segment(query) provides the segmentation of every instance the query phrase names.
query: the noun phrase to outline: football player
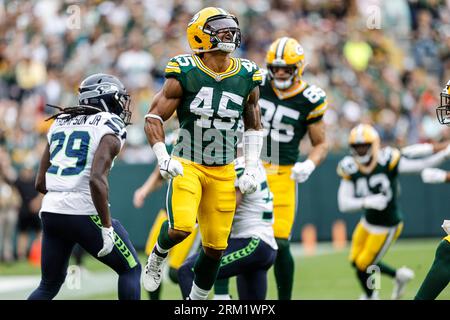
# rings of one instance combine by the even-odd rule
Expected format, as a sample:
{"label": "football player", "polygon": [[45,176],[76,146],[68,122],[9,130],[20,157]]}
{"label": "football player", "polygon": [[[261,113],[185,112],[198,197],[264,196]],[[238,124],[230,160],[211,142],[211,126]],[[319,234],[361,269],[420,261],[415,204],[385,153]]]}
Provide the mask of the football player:
{"label": "football player", "polygon": [[[282,37],[271,44],[266,56],[267,72],[260,89],[261,94],[260,101],[265,138],[263,152],[261,156],[265,163],[269,186],[274,195],[274,231],[278,247],[278,252],[274,268],[279,300],[291,300],[294,275],[294,261],[290,251],[289,242],[297,208],[297,183],[304,183],[319,164],[323,161],[327,154],[327,144],[325,136],[325,125],[322,119],[327,107],[326,93],[320,88],[307,83],[301,78],[305,64],[304,52],[302,47],[294,38]],[[299,143],[307,132],[313,148],[305,161],[299,161]]]}
{"label": "football player", "polygon": [[423,169],[440,164],[450,156],[450,147],[423,159],[410,159],[401,155],[400,150],[389,147],[381,148],[379,134],[370,124],[360,124],[351,130],[349,137],[349,145],[351,152],[351,156],[347,156],[338,163],[337,172],[341,179],[338,194],[338,204],[341,212],[352,212],[364,210],[364,214],[353,232],[350,259],[364,292],[360,299],[378,299],[378,291],[368,284],[368,280],[371,272],[378,270],[382,273],[394,278],[394,288],[392,294],[392,299],[399,299],[404,292],[406,284],[415,276],[411,269],[404,267],[396,269],[386,264],[381,261],[388,249],[399,236],[403,227],[403,217],[397,201],[398,188],[397,181],[398,174],[411,173],[420,173]]}
{"label": "football player", "polygon": [[[243,175],[245,168],[244,158],[240,157],[235,160],[235,168],[237,176],[235,184],[236,190],[236,213],[234,218],[228,246],[225,251],[221,261],[215,288],[216,295],[215,299],[223,300],[217,296],[217,283],[237,275],[237,287],[240,300],[265,300],[267,290],[267,271],[274,263],[277,252],[277,247],[272,226],[273,222],[273,196],[268,186],[265,170],[260,160],[255,178],[258,184],[257,191],[251,194],[242,194],[239,189],[239,178]],[[178,272],[179,284],[184,297],[188,296],[194,277],[193,268],[198,254],[187,259]],[[225,281],[225,292],[221,292],[222,295],[228,294],[227,285]]]}
{"label": "football player", "polygon": [[126,126],[129,122],[131,115],[129,108],[130,98],[124,86],[116,77],[106,74],[94,74],[83,80],[79,87],[78,106],[65,108],[50,118],[55,120],[51,126],[47,135],[48,143],[42,157],[36,182],[36,189],[45,195],[40,212],[43,228],[42,253],[42,278],[38,288],[30,294],[29,299],[54,299],[65,279],[69,260],[73,247],[77,243],[98,260],[112,268],[118,275],[118,299],[140,299],[140,281],[141,267],[135,250],[126,231],[117,219],[111,219],[108,197],[108,176],[114,160],[125,143],[126,135]]}
{"label": "football player", "polygon": [[[436,251],[435,258],[433,263],[425,279],[415,297],[416,300],[434,300],[443,291],[450,281],[450,220],[444,220],[442,227],[445,231],[447,235],[440,243]],[[440,123],[450,126],[450,79],[440,95],[440,105],[437,109],[437,115]],[[432,168],[427,168],[422,173],[422,180],[426,183],[439,183],[450,182],[450,173],[440,169]]]}
{"label": "football player", "polygon": [[[221,8],[208,7],[195,14],[187,28],[187,39],[194,54],[179,55],[171,59],[165,70],[166,80],[161,91],[157,93],[146,116],[145,132],[158,160],[161,176],[170,179],[166,204],[169,220],[162,225],[157,242],[142,273],[142,283],[147,291],[157,290],[161,280],[161,268],[171,248],[186,238],[194,229],[197,220],[202,239],[202,248],[194,268],[195,277],[189,297],[193,300],[206,299],[215,281],[223,251],[226,247],[235,210],[236,197],[234,187],[235,173],[233,165],[236,149],[238,120],[242,117],[245,125],[244,137],[245,169],[238,186],[243,194],[252,193],[258,188],[255,178],[262,145],[262,134],[258,102],[261,74],[255,63],[245,59],[232,58],[230,54],[240,46],[241,36],[238,19]],[[163,122],[173,114],[176,109],[180,125],[179,137],[171,156],[167,151],[164,141]]]}
{"label": "football player", "polygon": [[[173,247],[168,256],[169,274],[170,280],[176,284],[178,284],[178,270],[187,257],[191,256],[199,247],[200,239],[197,227],[195,230],[183,241]],[[159,166],[157,165],[143,185],[136,189],[133,199],[133,203],[136,208],[140,208],[142,207],[147,196],[162,186],[165,180],[162,177],[159,170]],[[150,255],[156,243],[159,232],[163,223],[165,223],[168,219],[166,211],[161,209],[154,220],[145,248],[145,254]],[[152,300],[159,300],[160,298],[162,283],[158,289],[152,292],[149,292],[149,298]],[[172,149],[174,144],[173,137],[176,135],[173,133],[166,136],[166,145],[168,150]]]}

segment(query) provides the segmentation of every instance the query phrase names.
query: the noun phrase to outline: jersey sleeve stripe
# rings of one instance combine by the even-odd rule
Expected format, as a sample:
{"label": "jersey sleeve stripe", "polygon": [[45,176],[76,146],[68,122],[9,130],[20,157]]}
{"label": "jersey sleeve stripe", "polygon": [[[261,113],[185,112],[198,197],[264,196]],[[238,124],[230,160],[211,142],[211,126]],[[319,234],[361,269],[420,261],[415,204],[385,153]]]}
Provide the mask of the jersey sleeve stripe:
{"label": "jersey sleeve stripe", "polygon": [[167,66],[175,67],[179,67],[179,64],[176,62],[171,61],[169,62],[168,62]]}
{"label": "jersey sleeve stripe", "polygon": [[115,134],[118,135],[120,134],[120,129],[109,120],[105,122],[105,125],[112,129]]}
{"label": "jersey sleeve stripe", "polygon": [[173,72],[177,73],[181,73],[181,69],[178,67],[172,67],[168,66],[165,68],[165,72],[168,73],[173,73]]}
{"label": "jersey sleeve stripe", "polygon": [[389,165],[389,171],[392,171],[397,165],[398,164],[401,157],[400,151],[396,149],[395,148],[392,152],[391,159]]}
{"label": "jersey sleeve stripe", "polygon": [[324,114],[328,107],[327,102],[325,102],[323,103],[314,109],[308,114],[307,119],[307,120],[321,116]]}

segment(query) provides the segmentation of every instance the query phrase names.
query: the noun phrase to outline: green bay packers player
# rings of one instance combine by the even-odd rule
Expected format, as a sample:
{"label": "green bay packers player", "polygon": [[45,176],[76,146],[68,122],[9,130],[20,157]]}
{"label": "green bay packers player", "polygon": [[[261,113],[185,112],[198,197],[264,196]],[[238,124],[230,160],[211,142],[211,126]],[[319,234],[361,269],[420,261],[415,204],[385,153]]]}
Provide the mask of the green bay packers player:
{"label": "green bay packers player", "polygon": [[338,194],[338,204],[341,212],[351,212],[364,210],[364,214],[353,232],[350,260],[356,271],[358,279],[364,291],[361,299],[378,299],[378,293],[368,280],[375,270],[394,278],[394,287],[391,298],[398,299],[403,295],[406,285],[414,276],[414,272],[406,266],[396,269],[382,262],[381,260],[391,245],[399,236],[403,227],[403,217],[397,201],[398,191],[397,180],[398,174],[411,173],[420,173],[423,169],[440,164],[450,156],[450,147],[428,157],[421,159],[410,159],[402,156],[399,150],[391,147],[381,148],[379,134],[370,124],[360,124],[351,130],[349,137],[349,145],[351,152],[351,156],[347,156],[338,163],[337,172],[341,179]]}
{"label": "green bay packers player", "polygon": [[[450,281],[450,220],[444,220],[442,227],[445,231],[447,235],[440,243],[436,251],[434,261],[428,273],[415,297],[416,300],[435,300],[441,292],[446,288]],[[440,95],[440,105],[437,109],[437,116],[440,123],[450,126],[450,79]],[[422,173],[422,180],[426,183],[450,183],[450,172],[435,168],[427,168]]]}
{"label": "green bay packers player", "polygon": [[[289,241],[296,211],[297,183],[304,183],[315,169],[327,155],[327,143],[325,137],[325,126],[322,118],[327,108],[326,94],[323,90],[302,80],[302,73],[305,65],[304,52],[300,44],[293,38],[282,37],[272,43],[266,55],[267,74],[260,88],[261,95],[260,102],[265,135],[263,152],[261,157],[264,161],[270,188],[274,195],[274,232],[278,246],[278,252],[274,268],[279,300],[291,300],[294,274],[294,261],[290,252]],[[299,162],[299,143],[307,132],[312,145],[312,149],[306,161]]]}
{"label": "green bay packers player", "polygon": [[[237,18],[221,8],[208,7],[195,14],[187,28],[188,42],[194,54],[176,56],[170,60],[165,70],[166,80],[162,89],[155,97],[146,118],[145,132],[158,160],[161,175],[167,179],[172,179],[169,183],[166,205],[169,221],[162,225],[157,242],[142,273],[142,282],[147,291],[157,290],[161,280],[161,267],[170,249],[193,232],[197,219],[202,240],[202,249],[194,267],[195,277],[189,297],[193,300],[206,299],[215,281],[223,251],[226,247],[236,206],[236,198],[234,186],[235,174],[233,163],[236,151],[238,121],[243,118],[245,129],[243,136],[243,143],[245,158],[245,171],[239,182],[239,188],[243,194],[253,193],[258,186],[255,179],[258,159],[262,148],[262,130],[258,103],[261,74],[255,63],[244,59],[231,58],[230,54],[240,45],[241,35]],[[180,127],[178,140],[171,155],[167,152],[164,142],[163,123],[177,110]]]}
{"label": "green bay packers player", "polygon": [[[186,259],[188,257],[195,253],[199,246],[199,237],[198,228],[196,227],[192,233],[183,241],[172,248],[168,255],[168,262],[169,270],[168,274],[171,281],[178,285],[178,278],[177,274],[180,267]],[[133,205],[137,208],[141,208],[143,205],[146,198],[153,192],[162,187],[165,181],[161,175],[159,170],[159,166],[156,166],[143,185],[136,189],[133,198]],[[150,255],[156,243],[162,224],[168,220],[167,210],[161,209],[158,213],[151,228],[145,247],[145,254]],[[173,149],[176,137],[175,131],[166,135],[166,146],[169,153]],[[149,298],[152,300],[159,300],[161,296],[162,283],[154,292],[149,292]]]}

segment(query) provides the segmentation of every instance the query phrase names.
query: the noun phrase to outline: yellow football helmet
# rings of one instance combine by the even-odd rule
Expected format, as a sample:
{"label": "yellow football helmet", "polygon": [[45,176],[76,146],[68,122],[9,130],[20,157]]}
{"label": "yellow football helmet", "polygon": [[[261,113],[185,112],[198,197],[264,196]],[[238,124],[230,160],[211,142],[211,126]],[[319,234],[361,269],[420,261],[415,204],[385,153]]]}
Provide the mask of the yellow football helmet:
{"label": "yellow football helmet", "polygon": [[445,124],[450,126],[450,79],[440,94],[440,105],[436,110],[437,115],[438,119],[441,124]]}
{"label": "yellow football helmet", "polygon": [[373,169],[377,162],[377,158],[380,147],[380,138],[378,132],[371,125],[367,124],[359,124],[350,131],[349,140],[349,146],[353,157],[356,161],[360,167],[364,167],[368,168]]}
{"label": "yellow football helmet", "polygon": [[[270,80],[273,80],[276,88],[283,90],[289,88],[294,82],[294,80],[300,80],[304,69],[305,64],[304,51],[302,46],[294,38],[282,37],[274,41],[271,45],[266,55],[266,63]],[[273,70],[278,67],[289,68],[291,69],[291,74],[290,78],[283,80],[276,79],[273,74],[275,74]]]}
{"label": "yellow football helmet", "polygon": [[[208,52],[220,50],[226,52],[232,52],[241,45],[241,35],[238,20],[235,16],[220,8],[212,7],[207,7],[196,13],[188,24],[187,31],[187,36],[188,42],[191,48],[196,54],[204,52]],[[232,33],[233,37],[231,42],[224,42],[216,35],[223,31],[228,31]]]}

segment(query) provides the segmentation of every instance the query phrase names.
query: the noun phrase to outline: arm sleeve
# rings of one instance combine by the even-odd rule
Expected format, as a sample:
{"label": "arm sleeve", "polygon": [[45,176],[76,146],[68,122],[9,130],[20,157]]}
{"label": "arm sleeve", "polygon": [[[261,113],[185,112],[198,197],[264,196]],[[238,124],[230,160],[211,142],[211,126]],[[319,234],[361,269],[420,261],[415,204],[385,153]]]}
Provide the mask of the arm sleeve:
{"label": "arm sleeve", "polygon": [[179,64],[175,59],[176,58],[172,58],[167,64],[165,68],[165,78],[174,78],[180,81],[181,77],[181,70]]}
{"label": "arm sleeve", "polygon": [[401,157],[398,165],[398,169],[399,173],[419,173],[424,169],[430,167],[434,167],[439,165],[446,160],[447,155],[447,151],[443,150],[431,156],[425,158],[417,159],[410,159],[403,157]]}
{"label": "arm sleeve", "polygon": [[306,119],[306,121],[308,125],[319,121],[322,119],[328,107],[328,103],[325,97],[320,102],[315,108],[310,111]]}
{"label": "arm sleeve", "polygon": [[363,209],[363,205],[364,199],[355,197],[355,193],[354,184],[352,181],[342,179],[338,191],[338,207],[341,212],[352,212],[359,211]]}
{"label": "arm sleeve", "polygon": [[100,127],[98,139],[99,142],[103,136],[109,134],[116,136],[120,141],[122,148],[126,140],[127,133],[124,122],[117,115],[107,114],[102,116],[103,125]]}

